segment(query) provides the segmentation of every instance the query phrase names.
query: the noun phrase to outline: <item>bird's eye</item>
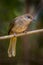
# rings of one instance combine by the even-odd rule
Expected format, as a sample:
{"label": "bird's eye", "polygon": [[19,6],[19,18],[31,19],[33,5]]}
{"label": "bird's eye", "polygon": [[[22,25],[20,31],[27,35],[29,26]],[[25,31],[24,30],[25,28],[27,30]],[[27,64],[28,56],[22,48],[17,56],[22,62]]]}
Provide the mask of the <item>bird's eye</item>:
{"label": "bird's eye", "polygon": [[30,16],[26,16],[27,19],[32,18]]}

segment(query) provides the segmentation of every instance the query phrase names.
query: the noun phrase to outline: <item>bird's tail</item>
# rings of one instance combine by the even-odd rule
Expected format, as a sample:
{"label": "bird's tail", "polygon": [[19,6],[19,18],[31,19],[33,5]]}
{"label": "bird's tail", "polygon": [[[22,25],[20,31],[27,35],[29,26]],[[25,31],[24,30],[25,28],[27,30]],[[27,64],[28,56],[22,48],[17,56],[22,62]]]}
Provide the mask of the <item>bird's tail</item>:
{"label": "bird's tail", "polygon": [[14,37],[10,39],[10,42],[8,50],[8,56],[11,57],[16,55],[16,45],[17,37]]}

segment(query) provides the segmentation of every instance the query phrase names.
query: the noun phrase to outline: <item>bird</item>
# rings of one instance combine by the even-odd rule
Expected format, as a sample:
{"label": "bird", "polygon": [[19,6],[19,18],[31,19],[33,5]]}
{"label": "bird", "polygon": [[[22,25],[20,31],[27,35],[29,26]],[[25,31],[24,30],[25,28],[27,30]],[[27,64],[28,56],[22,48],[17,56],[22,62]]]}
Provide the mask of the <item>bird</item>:
{"label": "bird", "polygon": [[[19,16],[13,19],[12,20],[9,26],[9,30],[8,33],[9,35],[14,34],[14,35],[19,34],[25,32],[32,21],[33,17],[29,14],[25,14],[20,16]],[[17,37],[16,36],[12,38],[10,38],[10,43],[8,49],[8,56],[11,57],[13,56],[14,58],[16,55],[16,49]]]}

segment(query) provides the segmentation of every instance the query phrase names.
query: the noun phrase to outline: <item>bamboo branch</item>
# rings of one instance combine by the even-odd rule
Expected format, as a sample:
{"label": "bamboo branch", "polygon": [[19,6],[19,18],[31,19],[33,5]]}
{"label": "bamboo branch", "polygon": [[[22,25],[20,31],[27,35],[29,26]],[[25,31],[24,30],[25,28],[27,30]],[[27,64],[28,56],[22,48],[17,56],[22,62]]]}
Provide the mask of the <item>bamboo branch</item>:
{"label": "bamboo branch", "polygon": [[39,30],[28,31],[23,33],[17,34],[15,35],[15,34],[3,36],[0,36],[0,40],[3,39],[7,39],[11,38],[15,36],[18,37],[21,36],[34,34],[38,33],[43,32],[43,29],[37,29]]}

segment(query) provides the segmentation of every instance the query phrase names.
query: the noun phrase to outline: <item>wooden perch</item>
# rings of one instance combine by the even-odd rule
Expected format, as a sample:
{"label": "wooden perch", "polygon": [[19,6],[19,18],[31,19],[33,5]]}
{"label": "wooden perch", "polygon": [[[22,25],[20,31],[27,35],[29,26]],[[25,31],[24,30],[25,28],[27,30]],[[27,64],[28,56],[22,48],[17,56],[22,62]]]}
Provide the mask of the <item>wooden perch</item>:
{"label": "wooden perch", "polygon": [[3,39],[7,39],[11,38],[15,36],[17,37],[27,35],[35,34],[38,33],[43,32],[43,29],[39,29],[37,30],[29,31],[22,33],[15,35],[15,34],[3,36],[0,36],[0,40]]}

